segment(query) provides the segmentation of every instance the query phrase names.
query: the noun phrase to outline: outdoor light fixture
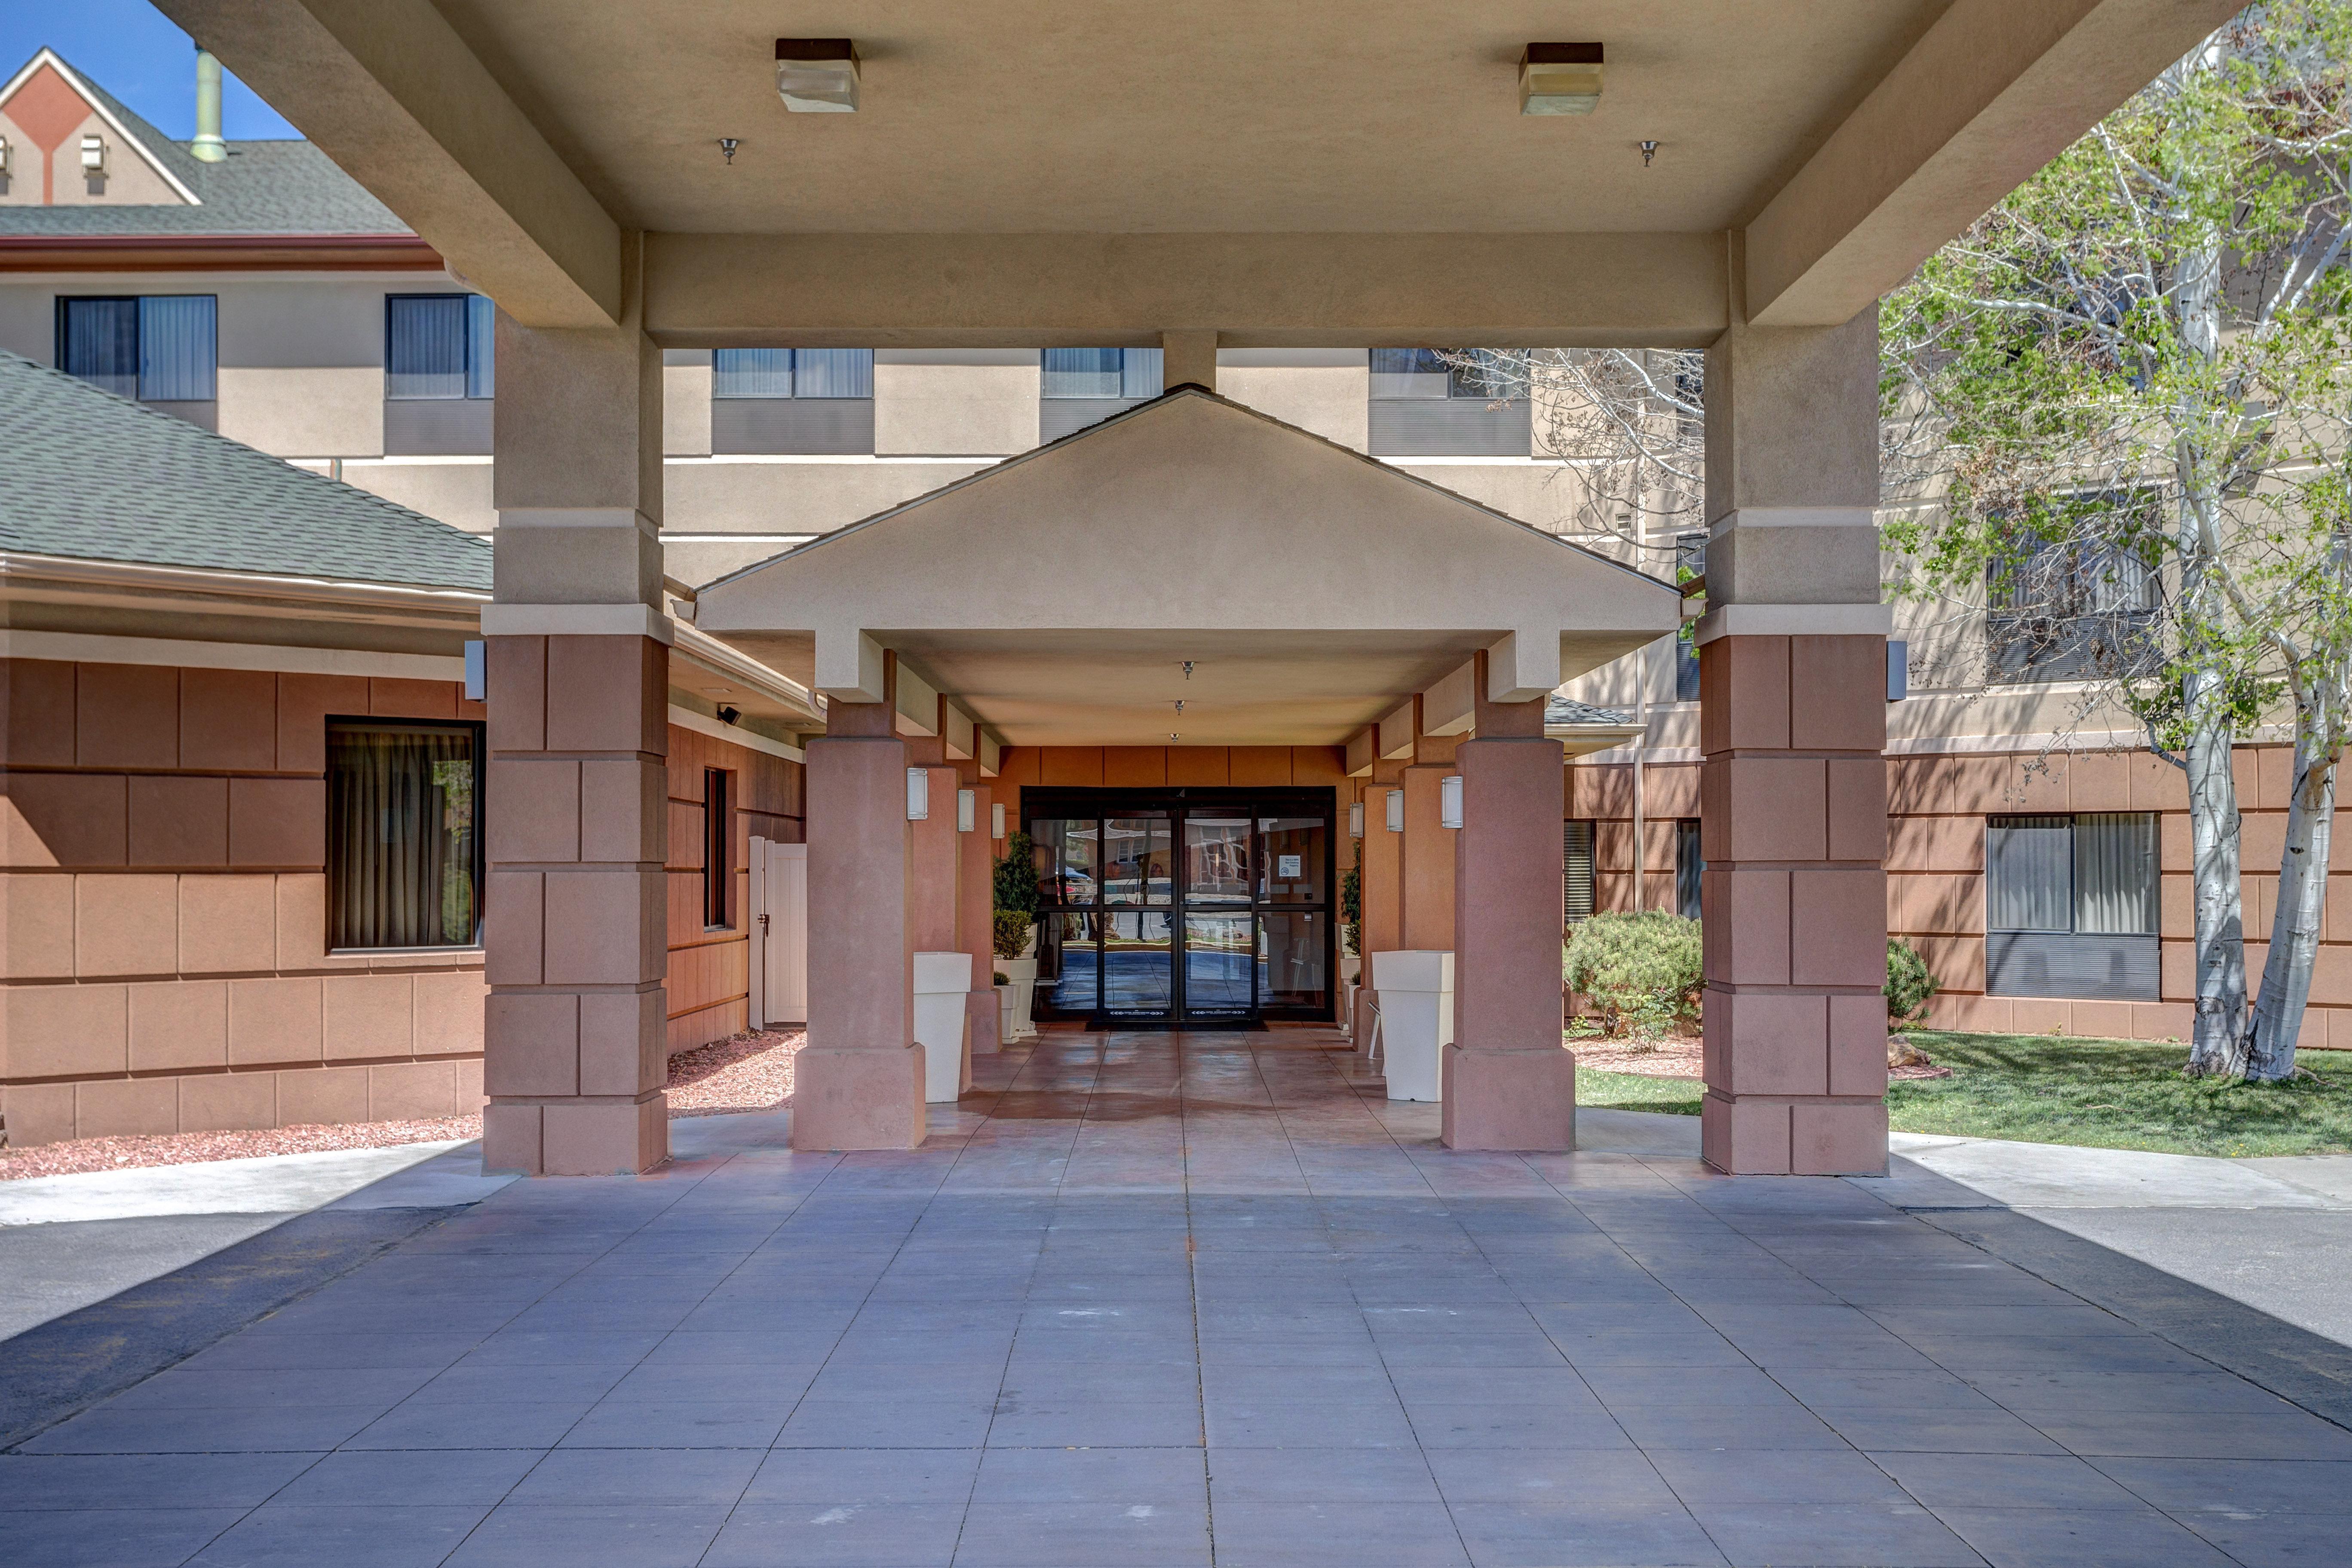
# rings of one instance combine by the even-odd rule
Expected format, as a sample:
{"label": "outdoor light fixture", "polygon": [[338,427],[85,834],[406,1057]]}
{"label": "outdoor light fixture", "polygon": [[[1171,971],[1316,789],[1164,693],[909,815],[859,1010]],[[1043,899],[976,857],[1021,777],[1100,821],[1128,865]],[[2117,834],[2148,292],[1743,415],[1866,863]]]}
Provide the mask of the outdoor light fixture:
{"label": "outdoor light fixture", "polygon": [[81,138],[80,152],[81,166],[86,174],[102,175],[106,171],[106,145],[101,136],[91,133]]}
{"label": "outdoor light fixture", "polygon": [[1386,793],[1385,819],[1387,830],[1392,833],[1402,833],[1404,829],[1404,815],[1405,795],[1402,789],[1392,789]]}
{"label": "outdoor light fixture", "polygon": [[1598,108],[1602,88],[1603,46],[1596,42],[1580,43],[1528,43],[1519,67],[1520,111],[1524,115],[1590,114]]}
{"label": "outdoor light fixture", "polygon": [[1006,807],[1002,802],[991,805],[991,838],[1000,840],[1006,838]]}
{"label": "outdoor light fixture", "polygon": [[778,90],[788,110],[798,112],[855,112],[858,107],[860,79],[859,63],[852,39],[778,38],[774,44]]}
{"label": "outdoor light fixture", "polygon": [[1349,811],[1349,836],[1354,839],[1360,839],[1364,837],[1365,824],[1365,810],[1363,803],[1360,801],[1350,805]]}
{"label": "outdoor light fixture", "polygon": [[977,795],[974,789],[960,789],[957,793],[957,828],[960,833],[974,832],[976,826]]}
{"label": "outdoor light fixture", "polygon": [[1458,830],[1464,826],[1463,814],[1463,780],[1461,775],[1445,775],[1441,780],[1441,826]]}
{"label": "outdoor light fixture", "polygon": [[911,767],[907,770],[907,819],[910,821],[926,821],[929,817],[929,772],[924,768]]}
{"label": "outdoor light fixture", "polygon": [[478,702],[487,700],[487,679],[486,642],[479,640],[466,640],[463,645],[464,695],[467,700]]}

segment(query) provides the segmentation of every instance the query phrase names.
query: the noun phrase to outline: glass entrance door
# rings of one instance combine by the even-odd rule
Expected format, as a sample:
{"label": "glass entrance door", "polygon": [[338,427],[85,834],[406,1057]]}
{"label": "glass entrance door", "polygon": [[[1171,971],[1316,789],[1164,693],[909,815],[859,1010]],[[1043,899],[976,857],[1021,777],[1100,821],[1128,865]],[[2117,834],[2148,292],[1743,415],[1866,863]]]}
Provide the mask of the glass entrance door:
{"label": "glass entrance door", "polygon": [[1040,912],[1040,1013],[1111,1026],[1187,1024],[1245,1027],[1267,1016],[1330,1017],[1332,798],[1328,792],[1025,790],[1024,816],[1035,847],[1045,905]]}

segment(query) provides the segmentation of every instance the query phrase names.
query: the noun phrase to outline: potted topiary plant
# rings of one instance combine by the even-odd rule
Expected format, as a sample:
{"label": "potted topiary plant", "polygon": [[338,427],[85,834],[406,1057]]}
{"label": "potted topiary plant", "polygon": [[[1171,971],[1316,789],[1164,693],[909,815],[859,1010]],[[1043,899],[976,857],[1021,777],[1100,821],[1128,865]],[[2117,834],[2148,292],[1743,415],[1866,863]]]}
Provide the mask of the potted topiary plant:
{"label": "potted topiary plant", "polygon": [[1036,977],[1035,920],[1041,899],[1033,840],[1025,833],[1014,832],[1007,838],[1005,854],[993,862],[993,953],[1004,984],[999,986],[1000,1037],[1007,1040],[1030,1037],[1035,1032],[1031,1017]]}

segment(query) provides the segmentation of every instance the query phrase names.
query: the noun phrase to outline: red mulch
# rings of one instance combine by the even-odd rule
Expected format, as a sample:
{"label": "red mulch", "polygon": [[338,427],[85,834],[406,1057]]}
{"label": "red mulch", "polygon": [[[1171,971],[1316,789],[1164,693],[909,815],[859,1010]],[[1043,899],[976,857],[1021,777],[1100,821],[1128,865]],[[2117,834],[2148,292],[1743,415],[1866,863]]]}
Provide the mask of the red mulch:
{"label": "red mulch", "polygon": [[[0,1148],[0,1181],[108,1170],[195,1163],[260,1156],[397,1146],[421,1142],[474,1139],[481,1136],[481,1116],[478,1114],[450,1118],[341,1124],[290,1126],[278,1129],[67,1140],[26,1149]],[[672,1119],[774,1110],[789,1099],[793,1083],[793,1058],[806,1037],[801,1033],[749,1032],[677,1054],[669,1061],[669,1112]]]}

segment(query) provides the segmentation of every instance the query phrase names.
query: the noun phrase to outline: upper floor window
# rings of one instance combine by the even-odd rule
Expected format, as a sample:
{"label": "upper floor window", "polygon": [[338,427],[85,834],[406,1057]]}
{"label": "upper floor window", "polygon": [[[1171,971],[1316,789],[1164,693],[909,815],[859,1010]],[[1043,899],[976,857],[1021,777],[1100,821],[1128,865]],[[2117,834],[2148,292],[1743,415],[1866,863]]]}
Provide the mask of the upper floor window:
{"label": "upper floor window", "polygon": [[216,300],[209,294],[136,297],[60,297],[57,303],[58,364],[69,374],[122,396],[146,402],[211,402],[216,399]]}
{"label": "upper floor window", "polygon": [[1370,353],[1368,451],[1381,457],[1529,457],[1533,447],[1528,357],[1523,351],[1374,348]]}
{"label": "upper floor window", "polygon": [[874,351],[864,349],[731,349],[714,352],[712,394],[714,399],[871,399],[874,395]]}
{"label": "upper floor window", "polygon": [[2151,492],[2059,498],[2051,504],[2070,515],[2057,539],[2032,539],[1988,570],[1988,630],[1991,673],[1997,678],[2041,681],[2107,678],[2144,668],[2156,653],[2150,637],[2162,604],[2162,573],[2146,550],[2133,539],[2135,514],[2145,514],[2158,498]]}
{"label": "upper floor window", "polygon": [[461,294],[387,296],[386,397],[391,400],[488,399],[494,397],[494,302],[485,296]]}
{"label": "upper floor window", "polygon": [[1081,348],[1043,350],[1041,395],[1045,399],[1139,400],[1159,396],[1163,389],[1163,352],[1157,348]]}
{"label": "upper floor window", "polygon": [[1377,348],[1370,350],[1370,395],[1375,399],[1431,399],[1465,398],[1488,402],[1525,395],[1524,353],[1501,350],[1454,351],[1409,348]]}

